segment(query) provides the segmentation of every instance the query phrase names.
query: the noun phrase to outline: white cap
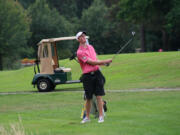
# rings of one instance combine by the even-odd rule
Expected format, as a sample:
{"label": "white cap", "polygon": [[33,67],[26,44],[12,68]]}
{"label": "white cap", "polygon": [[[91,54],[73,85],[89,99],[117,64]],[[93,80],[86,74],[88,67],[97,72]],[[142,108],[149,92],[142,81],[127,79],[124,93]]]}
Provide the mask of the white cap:
{"label": "white cap", "polygon": [[76,40],[78,40],[78,39],[82,34],[86,34],[86,32],[78,32],[76,35]]}

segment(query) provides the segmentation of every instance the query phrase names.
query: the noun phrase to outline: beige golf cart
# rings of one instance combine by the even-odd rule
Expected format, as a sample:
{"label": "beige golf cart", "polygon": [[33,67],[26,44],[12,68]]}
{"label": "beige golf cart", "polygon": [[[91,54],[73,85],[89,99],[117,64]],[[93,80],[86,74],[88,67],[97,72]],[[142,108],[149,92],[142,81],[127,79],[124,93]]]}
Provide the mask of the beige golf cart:
{"label": "beige golf cart", "polygon": [[[65,68],[60,66],[58,58],[56,43],[65,40],[76,40],[76,37],[74,36],[70,37],[63,37],[57,38],[45,39],[41,40],[38,44],[38,56],[36,62],[38,73],[36,72],[36,68],[34,65],[34,70],[35,74],[32,83],[35,87],[36,84],[38,89],[41,93],[42,92],[54,90],[57,84],[66,84],[79,83],[82,81],[78,80],[72,80],[71,73],[71,68]],[[40,67],[39,69],[39,65],[40,63]],[[89,36],[85,37],[88,38],[88,37]]]}

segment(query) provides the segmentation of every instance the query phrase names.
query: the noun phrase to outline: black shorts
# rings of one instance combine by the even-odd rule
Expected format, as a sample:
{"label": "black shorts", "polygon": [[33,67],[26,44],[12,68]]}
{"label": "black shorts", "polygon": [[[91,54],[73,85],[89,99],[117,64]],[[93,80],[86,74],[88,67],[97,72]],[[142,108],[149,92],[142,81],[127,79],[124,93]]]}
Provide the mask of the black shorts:
{"label": "black shorts", "polygon": [[105,94],[104,88],[105,80],[104,76],[102,74],[98,69],[97,71],[84,74],[83,73],[82,80],[84,89],[86,98],[88,99],[92,99],[93,94],[95,94],[95,96],[104,96]]}

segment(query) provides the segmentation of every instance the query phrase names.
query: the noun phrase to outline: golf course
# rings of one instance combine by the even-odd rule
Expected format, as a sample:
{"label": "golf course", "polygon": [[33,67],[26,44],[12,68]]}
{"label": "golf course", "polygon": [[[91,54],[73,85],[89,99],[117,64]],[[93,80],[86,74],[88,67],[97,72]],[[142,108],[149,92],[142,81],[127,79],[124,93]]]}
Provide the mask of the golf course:
{"label": "golf course", "polygon": [[[81,119],[80,116],[82,108],[84,104],[83,95],[83,87],[81,83],[75,84],[69,84],[57,85],[54,91],[50,92],[38,92],[37,88],[31,84],[34,74],[34,67],[28,67],[17,70],[0,71],[1,82],[0,80],[0,135],[179,135],[180,133],[180,55],[180,51],[176,51],[172,52],[163,52],[119,54],[108,67],[102,65],[101,70],[106,79],[105,89],[107,94],[102,98],[107,101],[108,110],[106,114],[104,123],[98,123],[92,114],[90,123],[80,124]],[[77,81],[80,77],[82,72],[78,63],[73,60],[66,59],[59,61],[59,65],[63,67],[69,67],[72,71],[72,79]],[[100,55],[97,57],[101,60],[110,58],[114,55]]]}

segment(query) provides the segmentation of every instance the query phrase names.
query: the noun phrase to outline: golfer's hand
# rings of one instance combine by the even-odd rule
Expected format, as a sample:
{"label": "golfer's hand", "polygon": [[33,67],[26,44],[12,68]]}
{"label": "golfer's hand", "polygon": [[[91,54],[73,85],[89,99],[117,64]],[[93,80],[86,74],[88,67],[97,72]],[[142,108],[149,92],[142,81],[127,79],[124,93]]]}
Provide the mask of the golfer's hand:
{"label": "golfer's hand", "polygon": [[103,65],[108,66],[110,65],[111,62],[112,64],[112,59],[107,59],[109,60],[105,60],[105,64]]}

